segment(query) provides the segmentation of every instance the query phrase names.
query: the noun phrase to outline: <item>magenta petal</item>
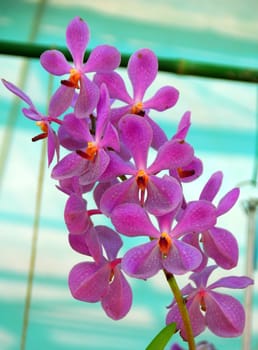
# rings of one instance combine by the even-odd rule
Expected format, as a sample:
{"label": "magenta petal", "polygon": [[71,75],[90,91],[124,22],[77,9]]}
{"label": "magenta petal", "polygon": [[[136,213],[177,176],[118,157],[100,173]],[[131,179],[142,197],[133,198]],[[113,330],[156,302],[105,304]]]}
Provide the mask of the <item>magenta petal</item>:
{"label": "magenta petal", "polygon": [[113,224],[118,232],[122,233],[127,236],[139,236],[143,235],[153,237],[159,237],[160,233],[153,225],[149,217],[145,211],[140,205],[132,203],[125,203],[127,204],[122,204],[116,207],[113,211],[111,215],[111,219]]}
{"label": "magenta petal", "polygon": [[105,249],[108,260],[114,260],[116,257],[118,252],[122,246],[123,242],[119,234],[110,228],[106,226],[102,225],[97,225],[99,226],[95,226],[95,229],[98,234],[99,240]]}
{"label": "magenta petal", "polygon": [[72,249],[81,254],[87,255],[89,256],[91,255],[89,251],[88,247],[86,243],[86,235],[84,234],[69,234],[68,237],[69,243]]}
{"label": "magenta petal", "polygon": [[88,161],[84,159],[75,153],[70,153],[67,155],[57,163],[57,164],[53,169],[51,175],[52,178],[60,180],[74,176],[77,176],[87,169]]}
{"label": "magenta petal", "polygon": [[49,167],[52,162],[55,154],[56,152],[58,157],[59,153],[59,142],[56,134],[52,128],[48,124],[48,138],[47,145],[48,163],[48,165]]}
{"label": "magenta petal", "polygon": [[129,250],[124,256],[122,260],[122,268],[128,275],[136,278],[143,279],[149,278],[155,275],[162,268],[161,255],[157,242],[157,240],[153,240],[153,241],[137,246]]}
{"label": "magenta petal", "polygon": [[57,50],[50,50],[43,52],[40,57],[40,62],[43,67],[50,73],[54,75],[59,76],[69,73],[72,67],[71,66],[67,61],[63,53]]}
{"label": "magenta petal", "polygon": [[158,151],[156,158],[152,164],[148,169],[148,172],[152,173],[156,173],[160,171],[165,169],[180,168],[190,163],[193,157],[194,152],[192,147],[187,143],[181,143],[177,141],[171,140],[173,141],[168,141],[161,146]]}
{"label": "magenta petal", "polygon": [[166,135],[163,129],[151,118],[145,113],[144,119],[147,120],[152,129],[153,135],[153,137],[151,145],[153,148],[157,150],[168,140]]}
{"label": "magenta petal", "polygon": [[147,109],[153,109],[159,111],[163,111],[168,109],[174,106],[178,100],[179,94],[178,90],[176,88],[168,86],[166,86],[161,88],[156,92],[154,96],[146,101],[144,101],[144,108]]}
{"label": "magenta petal", "polygon": [[72,88],[61,85],[54,94],[51,98],[49,106],[49,115],[52,117],[57,117],[67,110],[71,105],[75,90]]}
{"label": "magenta petal", "polygon": [[68,199],[65,206],[64,215],[65,223],[69,231],[69,233],[76,234],[81,234],[85,232],[89,226],[90,224],[90,220],[87,214],[87,202],[81,197],[75,194],[72,194]]}
{"label": "magenta petal", "polygon": [[107,216],[110,216],[111,212],[113,211],[115,207],[126,202],[130,202],[137,203],[139,202],[138,195],[138,187],[134,177],[121,183],[115,184],[105,191],[101,199],[100,204],[100,208],[103,213]]}
{"label": "magenta petal", "polygon": [[207,308],[205,317],[208,328],[215,334],[221,337],[235,337],[239,336],[243,333],[245,321],[245,313],[243,307],[240,302],[236,299],[229,295],[213,292],[209,292],[205,297],[205,303]]}
{"label": "magenta petal", "polygon": [[145,202],[145,207],[147,211],[154,215],[158,216],[163,215],[174,210],[181,202],[182,198],[182,191],[180,186],[178,182],[173,178],[168,176],[164,176],[163,178],[158,178],[157,176],[151,175],[149,178],[147,186],[147,198]]}
{"label": "magenta petal", "polygon": [[132,304],[132,291],[130,286],[123,274],[119,269],[119,267],[116,267],[114,273],[114,277],[113,281],[109,285],[108,291],[102,299],[101,302],[103,308],[108,316],[115,320],[118,320],[126,316],[130,309]]}
{"label": "magenta petal", "polygon": [[87,23],[77,16],[72,20],[70,22],[67,27],[66,32],[66,39],[67,45],[72,55],[74,63],[76,67],[76,68],[80,68],[82,65],[85,51],[89,40],[90,34],[89,29]]}
{"label": "magenta petal", "polygon": [[31,100],[27,94],[26,94],[20,89],[16,86],[10,82],[4,79],[1,79],[2,82],[7,89],[20,98],[25,102],[31,107],[35,107],[34,106]]}
{"label": "magenta petal", "polygon": [[153,133],[151,128],[147,121],[141,117],[134,115],[128,115],[120,120],[119,127],[122,136],[122,140],[126,146],[130,151],[133,158],[135,162],[137,169],[146,169],[146,164],[149,150],[152,140]]}
{"label": "magenta petal", "polygon": [[83,70],[85,72],[101,72],[99,73],[111,71],[118,67],[120,65],[121,57],[120,53],[119,52],[115,47],[107,45],[102,45],[98,46],[92,50],[87,61],[84,65]]}
{"label": "magenta petal", "polygon": [[235,237],[230,232],[225,229],[215,227],[203,233],[202,240],[204,249],[207,255],[215,260],[216,263],[221,267],[225,269],[231,269],[237,265],[238,261],[239,251],[238,247],[238,243]]}
{"label": "magenta petal", "polygon": [[209,265],[211,266],[207,266],[200,272],[194,273],[190,275],[189,279],[191,279],[195,283],[197,287],[205,287],[207,284],[207,282],[211,274],[217,267],[217,265]]}
{"label": "magenta petal", "polygon": [[90,81],[85,75],[81,75],[80,84],[80,92],[75,104],[74,111],[75,115],[79,118],[83,118],[87,117],[93,112],[97,105],[99,98],[99,89],[96,84]]}
{"label": "magenta petal", "polygon": [[127,91],[124,81],[120,75],[118,73],[114,72],[109,72],[111,73],[97,73],[94,77],[94,82],[99,86],[103,83],[105,83],[108,89],[110,97],[116,99],[120,100],[129,104],[133,102]]}
{"label": "magenta petal", "polygon": [[100,149],[97,154],[95,158],[94,162],[89,161],[88,163],[87,170],[80,177],[79,183],[82,185],[85,185],[96,182],[101,176],[107,167],[109,163],[109,157],[106,151],[102,149]]}
{"label": "magenta petal", "polygon": [[214,206],[210,202],[202,200],[190,202],[187,206],[180,220],[176,226],[173,230],[173,234],[177,236],[181,235],[184,233],[197,232],[201,232],[207,230],[211,228],[215,225],[216,221],[216,210]]}
{"label": "magenta petal", "polygon": [[219,202],[217,208],[217,215],[219,216],[224,214],[230,210],[234,205],[238,199],[239,197],[240,192],[239,188],[234,188],[225,195]]}
{"label": "magenta petal", "polygon": [[106,127],[104,135],[99,142],[99,146],[103,148],[112,148],[112,150],[119,152],[120,148],[120,142],[117,130],[111,123],[108,123]]}
{"label": "magenta petal", "polygon": [[82,301],[91,302],[95,302],[99,301],[106,294],[109,284],[110,270],[106,263],[101,267],[96,264],[92,262],[83,262],[74,266],[70,272],[68,280],[70,290],[74,298]]}
{"label": "magenta petal", "polygon": [[223,173],[220,171],[218,171],[211,176],[204,187],[201,193],[199,198],[204,200],[211,201],[214,199],[220,188],[222,183],[223,177]]}
{"label": "magenta petal", "polygon": [[177,139],[184,140],[186,137],[189,129],[191,125],[191,113],[190,111],[186,111],[179,122],[176,134],[174,135],[172,139]]}
{"label": "magenta petal", "polygon": [[134,101],[137,102],[142,101],[144,95],[146,90],[151,84],[154,80],[157,74],[158,70],[158,61],[156,56],[150,49],[144,48],[135,52],[130,58],[128,64],[128,75],[131,81],[133,87],[133,91]]}
{"label": "magenta petal", "polygon": [[231,276],[227,277],[223,277],[218,280],[210,285],[209,288],[210,289],[218,288],[220,287],[225,288],[238,289],[242,289],[254,284],[254,280],[246,276]]}
{"label": "magenta petal", "polygon": [[170,273],[179,274],[179,275],[195,269],[199,266],[202,260],[202,256],[199,250],[192,246],[182,241],[176,240],[172,241],[172,246],[166,258],[162,260],[164,268]]}

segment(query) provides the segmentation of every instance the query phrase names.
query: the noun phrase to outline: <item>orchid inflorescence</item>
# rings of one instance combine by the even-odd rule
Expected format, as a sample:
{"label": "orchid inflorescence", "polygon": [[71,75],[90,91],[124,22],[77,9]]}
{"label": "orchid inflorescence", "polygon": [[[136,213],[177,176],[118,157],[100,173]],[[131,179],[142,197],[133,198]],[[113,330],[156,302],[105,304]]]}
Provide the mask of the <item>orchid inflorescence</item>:
{"label": "orchid inflorescence", "polygon": [[[230,270],[238,265],[238,244],[236,238],[227,229],[217,226],[217,219],[228,212],[235,204],[239,196],[239,188],[234,188],[223,196],[216,206],[213,202],[221,187],[223,176],[221,170],[213,173],[196,200],[188,201],[183,192],[183,184],[191,182],[200,177],[203,169],[202,162],[195,154],[194,149],[186,140],[190,124],[190,111],[183,115],[173,136],[169,138],[151,116],[153,110],[161,112],[173,107],[178,102],[179,92],[174,86],[163,86],[150,98],[145,98],[145,94],[158,74],[158,59],[150,49],[144,48],[133,53],[128,61],[127,72],[132,89],[132,96],[127,90],[126,84],[120,74],[115,71],[120,65],[121,56],[117,48],[107,45],[101,45],[92,50],[85,63],[84,58],[89,38],[89,28],[81,18],[75,17],[69,24],[66,31],[66,41],[73,60],[71,65],[59,50],[50,50],[43,53],[40,58],[41,65],[52,75],[61,76],[68,74],[50,99],[47,116],[38,112],[30,97],[12,83],[2,79],[4,86],[28,104],[22,111],[27,118],[34,120],[42,132],[31,140],[47,139],[48,166],[52,164],[56,155],[56,164],[52,167],[51,177],[58,181],[58,189],[67,195],[63,218],[69,232],[69,242],[72,249],[88,258],[74,266],[69,275],[69,287],[74,298],[87,302],[99,302],[107,315],[115,320],[125,317],[132,306],[132,291],[127,276],[147,280],[162,270],[170,284],[175,276],[190,273],[190,281],[173,300],[168,309],[166,324],[174,322],[182,338],[190,343],[189,337],[196,337],[206,329],[221,337],[235,337],[242,334],[245,322],[245,312],[240,302],[230,295],[219,292],[217,288],[244,288],[254,283],[249,277],[223,277],[213,283],[207,283],[211,273],[219,268]],[[146,242],[131,248],[122,256],[118,253],[123,245],[123,237],[146,236]],[[103,215],[110,220],[110,226],[96,225],[91,216]],[[93,194],[95,208],[88,209],[87,194]],[[181,310],[184,306],[188,315],[188,322]],[[150,152],[154,153],[154,160],[150,161]],[[65,155],[60,157],[61,147]],[[181,348],[175,344],[172,349]]]}

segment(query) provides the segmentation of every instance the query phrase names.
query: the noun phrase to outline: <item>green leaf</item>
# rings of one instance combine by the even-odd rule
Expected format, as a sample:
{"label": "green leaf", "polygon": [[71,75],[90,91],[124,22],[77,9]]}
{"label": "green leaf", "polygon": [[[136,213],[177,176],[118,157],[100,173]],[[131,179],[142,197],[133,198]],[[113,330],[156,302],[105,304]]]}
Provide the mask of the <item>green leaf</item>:
{"label": "green leaf", "polygon": [[164,350],[164,349],[168,342],[171,338],[175,332],[176,328],[176,323],[173,322],[162,329],[155,337],[147,347],[146,350]]}

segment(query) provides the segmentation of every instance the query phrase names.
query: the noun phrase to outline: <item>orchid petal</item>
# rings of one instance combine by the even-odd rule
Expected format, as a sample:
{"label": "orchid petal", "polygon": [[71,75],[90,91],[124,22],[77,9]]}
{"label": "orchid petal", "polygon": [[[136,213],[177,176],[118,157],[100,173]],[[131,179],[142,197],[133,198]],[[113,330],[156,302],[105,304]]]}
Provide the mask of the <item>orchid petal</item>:
{"label": "orchid petal", "polygon": [[54,75],[59,76],[69,73],[72,67],[71,66],[67,61],[63,53],[57,50],[48,50],[44,52],[43,52],[40,57],[40,62],[44,69],[50,73]]}
{"label": "orchid petal", "polygon": [[87,255],[89,256],[91,255],[89,251],[88,247],[86,243],[86,235],[84,234],[71,234],[71,233],[68,235],[69,243],[72,249],[81,254]]}
{"label": "orchid petal", "polygon": [[254,280],[246,276],[230,276],[228,277],[223,277],[218,280],[210,285],[209,284],[209,289],[213,289],[221,287],[224,288],[238,289],[242,289],[254,284]]}
{"label": "orchid petal", "polygon": [[162,268],[161,257],[160,251],[156,240],[137,246],[127,251],[122,260],[122,269],[130,276],[137,278],[144,279],[149,278],[155,275]]}
{"label": "orchid petal", "polygon": [[192,160],[193,156],[193,148],[187,143],[181,143],[177,141],[171,140],[173,141],[168,141],[163,144],[159,149],[156,158],[152,164],[148,169],[148,172],[152,173],[156,173],[164,169],[179,168],[188,164]]}
{"label": "orchid petal", "polygon": [[99,100],[97,106],[97,121],[95,137],[97,142],[98,142],[102,139],[105,134],[104,131],[110,116],[110,105],[108,92],[107,88],[103,83],[100,88],[100,95]]}
{"label": "orchid petal", "polygon": [[49,115],[52,117],[57,117],[67,110],[71,105],[75,90],[74,88],[69,87],[62,85],[56,90],[56,91],[52,97],[51,98],[49,106]]}
{"label": "orchid petal", "polygon": [[67,199],[64,211],[64,215],[65,223],[69,231],[69,233],[76,234],[81,234],[85,232],[86,231],[90,224],[90,220],[87,214],[87,202],[81,197],[75,194],[73,194]]}
{"label": "orchid petal", "polygon": [[235,237],[228,230],[216,227],[214,227],[204,233],[203,234],[202,239],[204,250],[208,256],[215,260],[218,265],[224,269],[231,269],[237,265],[239,254],[238,243]]}
{"label": "orchid petal", "polygon": [[99,99],[99,89],[96,84],[90,81],[85,75],[81,75],[80,84],[80,92],[75,104],[74,111],[75,115],[79,118],[84,118],[89,116],[93,111],[96,107]]}
{"label": "orchid petal", "polygon": [[164,176],[163,178],[158,178],[157,176],[151,175],[148,180],[147,187],[147,197],[145,203],[145,209],[152,214],[158,216],[163,215],[173,210],[181,203],[182,197],[182,191],[180,186],[178,182],[173,178],[168,176]]}
{"label": "orchid petal", "polygon": [[111,73],[96,73],[96,74],[93,81],[99,86],[103,83],[105,83],[108,89],[110,97],[125,102],[129,104],[133,102],[127,91],[124,81],[120,75],[118,73],[114,72],[109,72]]}
{"label": "orchid petal", "polygon": [[116,267],[114,273],[114,278],[109,287],[107,292],[101,301],[102,306],[107,315],[114,320],[118,320],[126,316],[130,309],[132,304],[132,293],[131,288],[129,284],[125,278],[123,274],[119,269],[119,267]]}
{"label": "orchid petal", "polygon": [[83,62],[85,51],[89,41],[90,35],[89,29],[87,23],[78,16],[71,20],[67,27],[66,32],[66,42],[70,52],[71,52],[75,66],[77,69],[81,68]]}
{"label": "orchid petal", "polygon": [[203,200],[212,201],[215,197],[219,190],[221,186],[223,177],[223,173],[221,171],[217,171],[211,176],[206,184],[203,189],[201,193],[199,198]]}
{"label": "orchid petal", "polygon": [[106,151],[102,149],[99,149],[96,156],[94,160],[94,162],[90,161],[88,162],[87,171],[86,171],[80,176],[80,180],[79,181],[81,185],[86,185],[91,183],[95,183],[101,176],[105,171],[109,163],[109,157]]}
{"label": "orchid petal", "polygon": [[189,129],[191,125],[191,119],[190,121],[191,116],[191,112],[187,110],[181,118],[179,122],[176,134],[174,135],[172,139],[179,139],[184,140],[186,137]]}
{"label": "orchid petal", "polygon": [[145,211],[140,205],[133,203],[125,203],[127,204],[122,204],[116,207],[113,211],[111,215],[111,220],[117,231],[127,236],[140,236],[159,237],[160,233],[153,225],[149,217]]}
{"label": "orchid petal", "polygon": [[174,106],[178,100],[179,94],[178,90],[176,88],[168,86],[164,86],[157,91],[154,96],[146,101],[144,101],[144,109],[153,109],[157,111],[163,111],[168,109]]}
{"label": "orchid petal", "polygon": [[207,230],[211,228],[215,225],[216,221],[216,210],[214,206],[210,202],[202,200],[194,201],[189,203],[186,208],[180,220],[173,230],[173,235],[177,236],[177,237],[185,233],[196,232],[201,232]]}
{"label": "orchid petal", "polygon": [[158,61],[156,56],[150,49],[144,48],[135,52],[130,58],[128,64],[128,75],[132,84],[133,90],[134,101],[137,102],[142,101],[145,92],[154,80],[157,74],[158,70]]}
{"label": "orchid petal", "polygon": [[207,283],[208,280],[211,274],[217,267],[217,265],[211,265],[206,267],[200,272],[196,272],[192,274],[191,274],[189,278],[195,283],[197,287],[206,287]]}
{"label": "orchid petal", "polygon": [[235,204],[239,197],[240,192],[239,188],[234,188],[225,195],[219,202],[217,208],[217,216],[223,215],[224,214],[230,210]]}
{"label": "orchid petal", "polygon": [[55,154],[56,152],[58,157],[59,152],[59,141],[56,134],[49,124],[48,125],[48,134],[47,145],[48,163],[48,165],[49,167],[52,162]]}
{"label": "orchid petal", "polygon": [[206,308],[207,308],[205,317],[207,326],[212,332],[218,336],[223,337],[235,337],[239,336],[243,333],[245,322],[245,312],[243,307],[240,302],[236,299],[229,295],[214,292],[210,292],[206,294],[205,299]]}
{"label": "orchid petal", "polygon": [[25,102],[31,107],[35,108],[31,100],[27,94],[26,94],[20,89],[16,86],[10,82],[4,79],[1,79],[2,82],[7,89],[20,98]]}
{"label": "orchid petal", "polygon": [[121,57],[120,53],[119,52],[115,47],[107,45],[102,45],[95,47],[91,52],[85,64],[84,63],[83,70],[85,72],[101,72],[99,73],[111,71],[118,67],[120,65]]}
{"label": "orchid petal", "polygon": [[108,260],[112,260],[116,258],[118,252],[122,246],[123,242],[119,234],[110,228],[106,226],[102,225],[97,225],[99,226],[95,226],[95,229],[98,234],[99,240],[100,242],[103,246],[106,252]]}
{"label": "orchid petal", "polygon": [[153,135],[153,137],[151,145],[153,148],[157,150],[168,140],[166,135],[162,128],[151,118],[146,114],[145,113],[144,119],[147,120],[152,129]]}
{"label": "orchid petal", "polygon": [[140,117],[135,115],[128,115],[121,119],[119,124],[119,128],[121,132],[123,142],[130,151],[135,162],[137,169],[146,169],[146,165],[147,161],[148,153],[152,140],[153,135],[152,130],[147,121]]}
{"label": "orchid petal", "polygon": [[70,272],[68,280],[70,290],[74,298],[82,301],[91,302],[95,302],[100,301],[103,296],[107,293],[109,283],[110,271],[107,265],[100,267],[96,264],[92,262],[83,262],[74,266]]}
{"label": "orchid petal", "polygon": [[87,169],[88,161],[84,159],[80,156],[75,153],[70,153],[60,160],[55,166],[52,170],[51,177],[55,179],[60,180],[74,176],[77,176]]}
{"label": "orchid petal", "polygon": [[126,202],[139,203],[138,194],[138,187],[136,182],[134,178],[132,176],[132,178],[125,181],[121,183],[115,184],[105,191],[101,199],[100,204],[100,209],[106,216],[110,216],[115,207]]}

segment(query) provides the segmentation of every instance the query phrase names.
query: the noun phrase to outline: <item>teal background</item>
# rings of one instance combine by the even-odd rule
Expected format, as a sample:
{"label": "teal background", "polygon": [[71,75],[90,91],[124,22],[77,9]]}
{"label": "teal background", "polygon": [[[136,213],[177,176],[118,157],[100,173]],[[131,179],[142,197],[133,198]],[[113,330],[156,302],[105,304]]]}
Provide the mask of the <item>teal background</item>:
{"label": "teal background", "polygon": [[[194,61],[227,64],[258,69],[258,4],[255,0],[202,1],[192,0],[185,2],[172,0],[152,1],[108,1],[58,0],[38,2],[34,0],[8,0],[0,3],[0,39],[14,41],[65,46],[65,26],[77,14],[88,22],[91,32],[89,50],[100,44],[115,45],[121,52],[129,54],[142,47],[148,47],[161,57],[190,59]],[[167,308],[173,298],[162,274],[148,281],[132,281],[134,299],[131,311],[125,319],[115,322],[106,317],[99,304],[85,304],[72,299],[67,284],[67,275],[74,264],[83,261],[84,257],[72,251],[68,245],[66,229],[63,220],[64,195],[57,191],[46,166],[35,275],[26,350],[64,350],[94,349],[116,350],[143,349],[163,326]],[[148,93],[151,94],[163,85],[173,85],[181,91],[178,104],[171,110],[153,115],[169,136],[173,135],[182,114],[187,110],[192,111],[192,124],[188,139],[195,148],[197,154],[204,162],[204,174],[197,182],[184,186],[187,199],[196,199],[209,176],[218,169],[224,172],[224,182],[217,201],[234,186],[241,186],[240,200],[231,212],[220,218],[220,224],[235,234],[239,242],[240,256],[239,266],[231,271],[222,271],[223,275],[241,275],[245,273],[247,253],[247,216],[243,209],[243,203],[251,198],[257,198],[257,187],[249,183],[256,173],[257,157],[257,84],[170,74],[161,71]],[[0,228],[0,350],[19,350],[28,271],[41,144],[29,141],[39,132],[34,123],[24,118],[21,112],[23,105],[0,85],[0,145],[1,161]],[[9,80],[23,88],[30,96],[40,111],[46,113],[48,75],[41,67],[38,60],[0,55],[0,77]],[[206,332],[197,339],[213,341],[217,349],[242,350],[242,338],[223,339]],[[252,331],[251,350],[258,349],[257,286],[255,282],[252,306]],[[228,291],[243,302],[244,291]],[[126,240],[126,248],[137,242]],[[180,277],[179,282],[183,285],[186,277]],[[253,275],[257,282],[257,270]],[[127,77],[122,68],[120,73]],[[176,334],[175,341],[180,339]],[[58,78],[54,83],[58,86]]]}

